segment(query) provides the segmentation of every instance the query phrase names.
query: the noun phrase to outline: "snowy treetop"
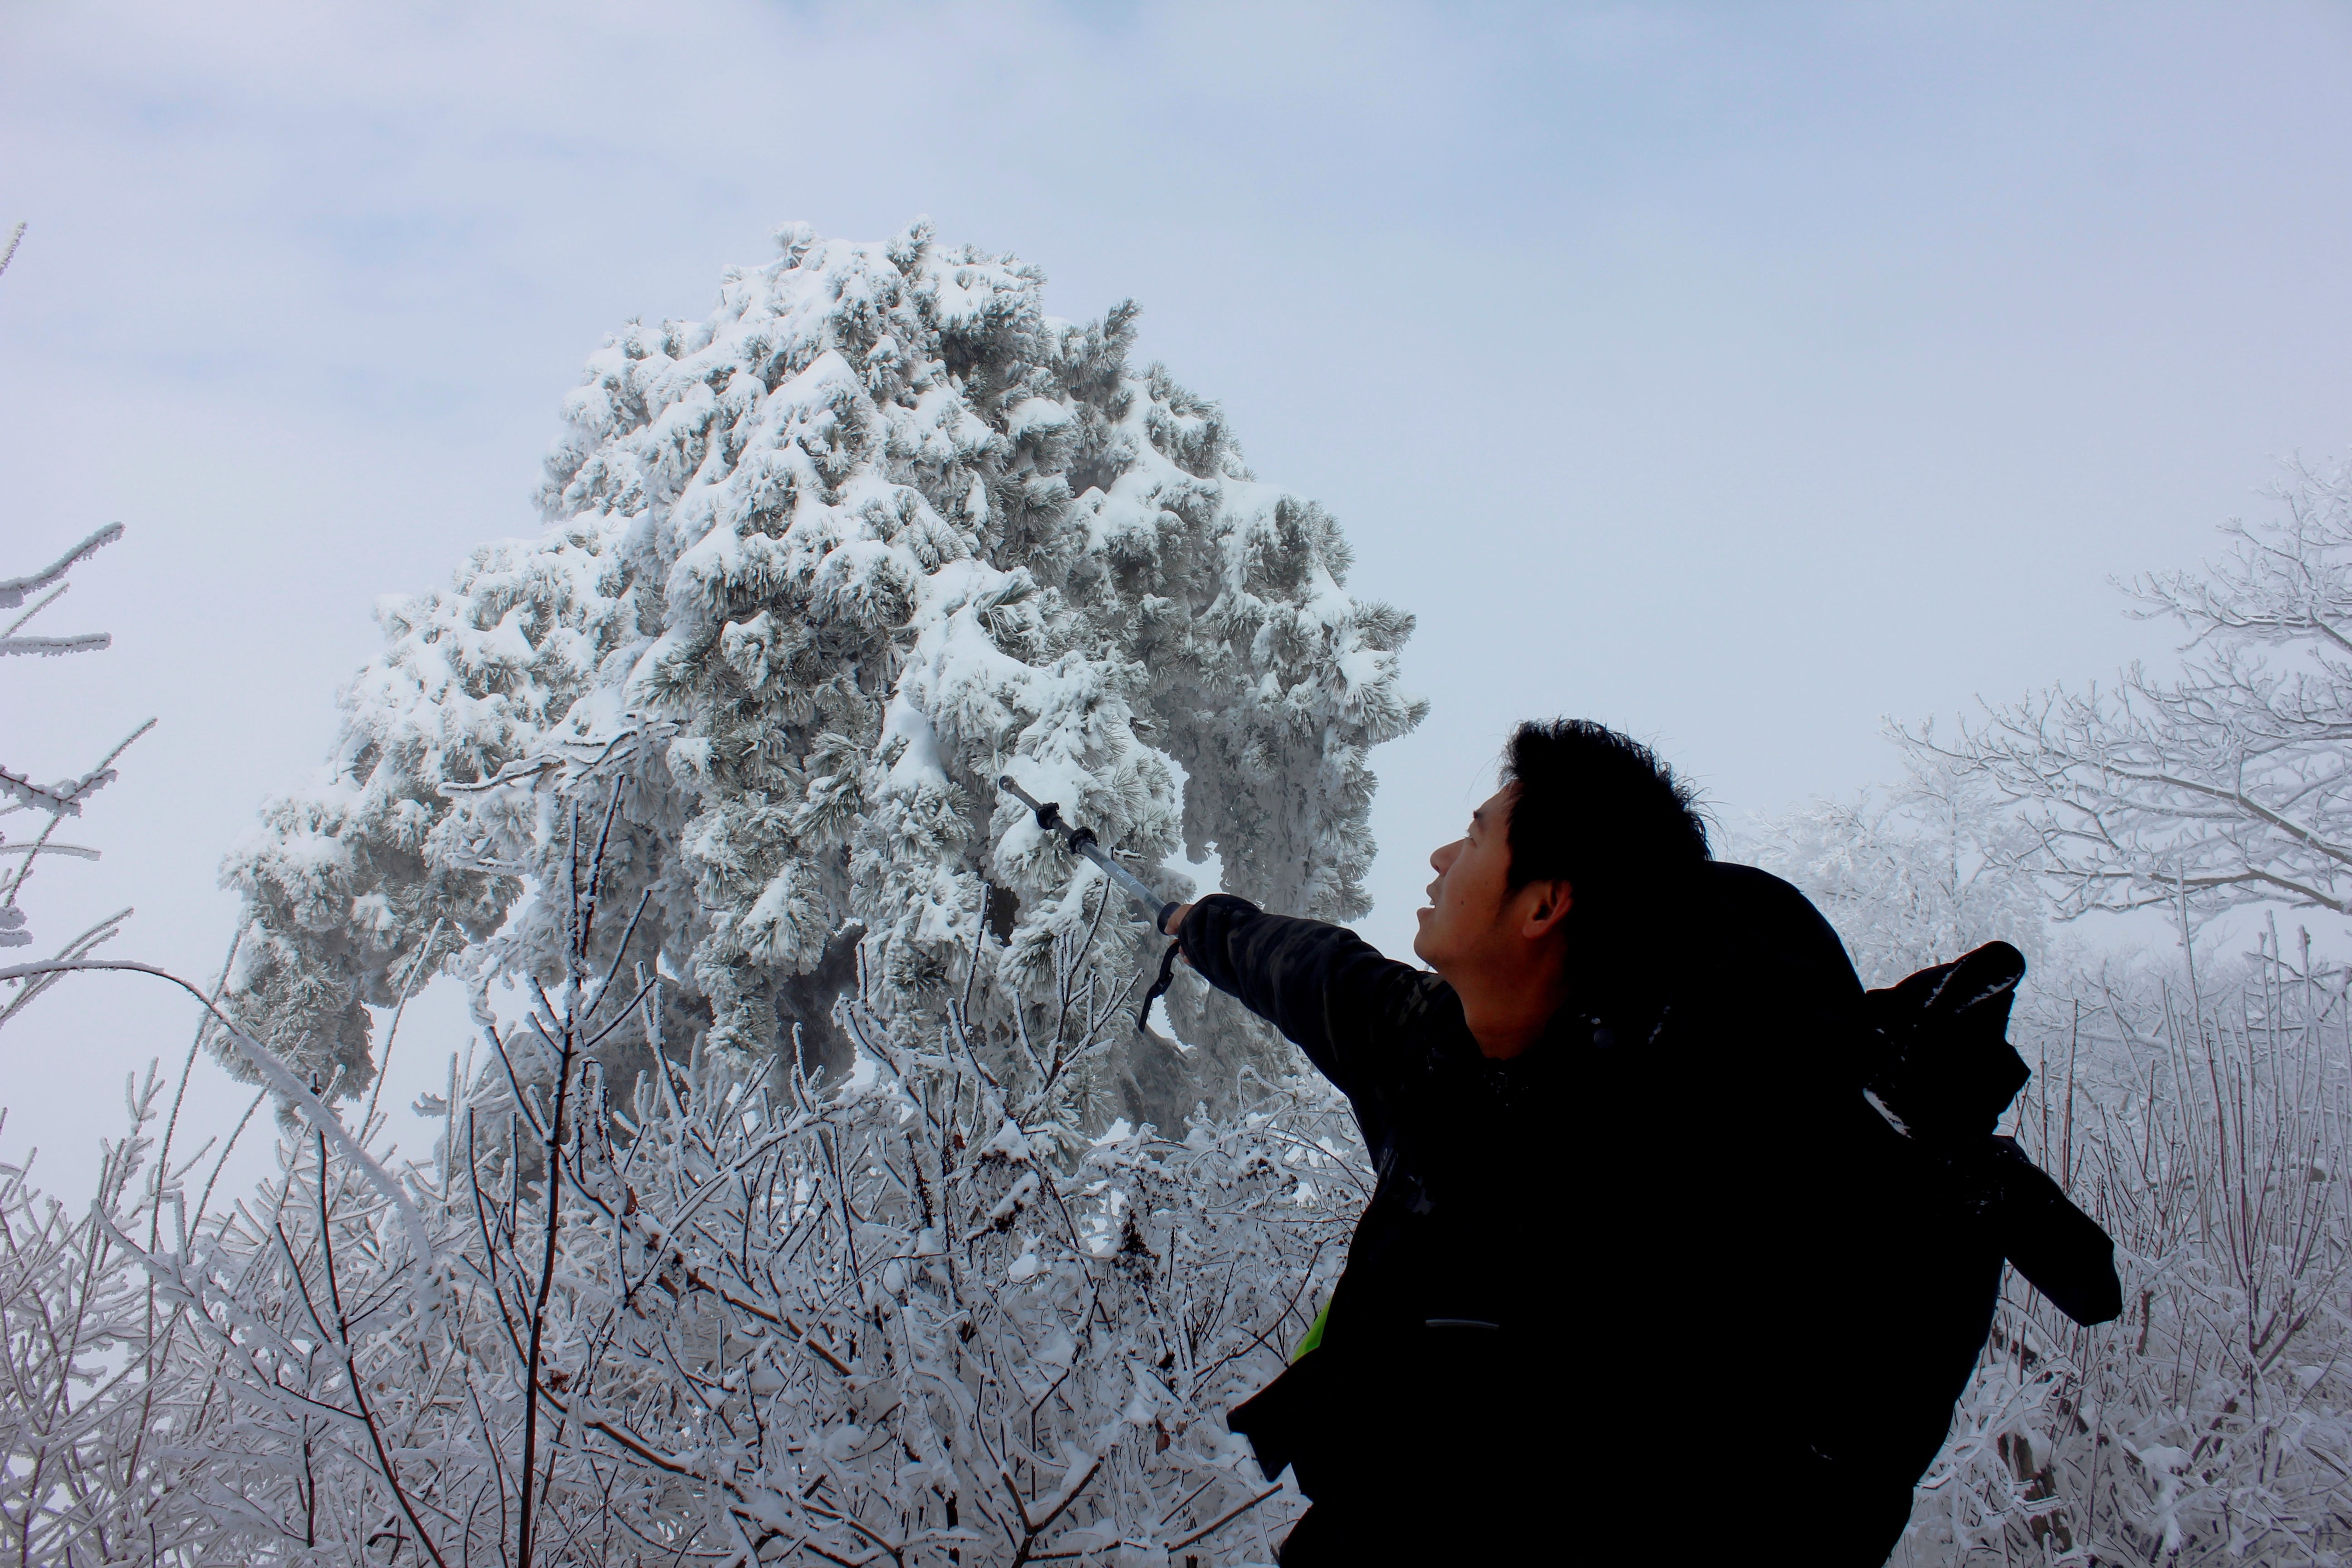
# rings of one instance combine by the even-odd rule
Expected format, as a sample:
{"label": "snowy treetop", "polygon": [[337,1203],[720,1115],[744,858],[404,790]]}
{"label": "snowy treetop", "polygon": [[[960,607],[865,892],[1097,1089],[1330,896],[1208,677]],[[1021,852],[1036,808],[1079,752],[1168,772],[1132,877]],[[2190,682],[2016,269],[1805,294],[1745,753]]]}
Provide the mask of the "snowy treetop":
{"label": "snowy treetop", "polygon": [[[827,240],[791,225],[768,266],[729,268],[709,318],[625,326],[587,362],[540,495],[547,532],[479,548],[448,587],[380,606],[389,647],[346,689],[342,736],[321,775],[275,801],[227,867],[257,919],[232,992],[275,1045],[357,1089],[369,1075],[363,1002],[386,1003],[415,962],[549,978],[550,933],[525,889],[548,886],[561,853],[542,785],[588,770],[626,792],[618,853],[693,1031],[749,1060],[790,1046],[831,1050],[830,1004],[863,952],[896,996],[921,1007],[989,917],[1022,971],[1091,921],[1108,930],[1108,973],[1139,965],[1149,935],[1103,902],[1102,883],[993,788],[1003,772],[1088,826],[1175,897],[1187,889],[1162,858],[1219,854],[1225,887],[1288,911],[1344,920],[1365,910],[1370,746],[1410,730],[1424,710],[1399,689],[1397,653],[1412,617],[1347,594],[1347,545],[1322,509],[1250,473],[1218,407],[1129,358],[1135,307],[1077,324],[1045,313],[1042,273],[1011,257],[940,246],[921,223],[886,244]],[[1158,1090],[1129,1086],[1129,1109],[1162,1110]],[[1192,1002],[1179,1022],[1213,1035]]]}

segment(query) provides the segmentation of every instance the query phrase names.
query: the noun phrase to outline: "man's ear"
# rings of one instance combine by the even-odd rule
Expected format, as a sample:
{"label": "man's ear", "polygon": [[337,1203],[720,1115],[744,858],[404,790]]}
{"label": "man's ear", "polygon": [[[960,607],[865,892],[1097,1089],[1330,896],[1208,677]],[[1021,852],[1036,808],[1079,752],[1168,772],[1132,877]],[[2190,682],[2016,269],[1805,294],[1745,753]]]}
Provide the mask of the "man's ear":
{"label": "man's ear", "polygon": [[1570,883],[1563,879],[1530,881],[1522,890],[1522,896],[1533,899],[1525,905],[1521,921],[1521,935],[1528,941],[1540,941],[1557,930],[1573,906],[1573,890]]}

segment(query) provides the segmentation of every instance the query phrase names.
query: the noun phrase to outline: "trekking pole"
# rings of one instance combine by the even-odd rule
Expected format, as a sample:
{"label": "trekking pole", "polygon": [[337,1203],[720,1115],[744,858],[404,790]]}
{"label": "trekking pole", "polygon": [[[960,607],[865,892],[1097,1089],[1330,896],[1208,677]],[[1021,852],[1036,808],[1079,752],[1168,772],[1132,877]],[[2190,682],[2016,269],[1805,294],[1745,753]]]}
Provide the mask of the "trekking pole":
{"label": "trekking pole", "polygon": [[[1034,813],[1040,827],[1062,836],[1069,847],[1098,866],[1109,879],[1150,914],[1154,929],[1163,935],[1174,936],[1169,925],[1170,918],[1182,906],[1172,900],[1161,900],[1139,878],[1116,861],[1100,846],[1092,829],[1072,826],[1061,816],[1058,803],[1041,803],[1027,793],[1009,774],[999,776],[999,786]],[[1158,976],[1138,1015],[1138,1030],[1150,1034],[1148,1020],[1151,1004],[1166,992],[1171,983],[1179,946],[1171,942],[1162,959]]]}
{"label": "trekking pole", "polygon": [[1086,857],[1105,871],[1108,878],[1152,916],[1153,928],[1168,935],[1167,920],[1181,905],[1160,900],[1147,885],[1101,848],[1092,829],[1074,826],[1061,816],[1058,803],[1038,803],[1007,774],[997,781],[1002,788],[1034,813],[1040,827],[1061,834],[1072,850]]}

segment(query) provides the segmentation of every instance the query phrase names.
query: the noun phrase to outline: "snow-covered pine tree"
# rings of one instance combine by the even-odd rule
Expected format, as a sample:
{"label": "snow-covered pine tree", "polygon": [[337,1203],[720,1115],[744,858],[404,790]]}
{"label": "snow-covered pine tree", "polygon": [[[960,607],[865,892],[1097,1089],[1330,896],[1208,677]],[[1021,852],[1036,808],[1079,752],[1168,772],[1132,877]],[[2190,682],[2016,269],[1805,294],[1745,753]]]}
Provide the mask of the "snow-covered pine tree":
{"label": "snow-covered pine tree", "polygon": [[[1164,855],[1220,856],[1223,886],[1286,910],[1345,920],[1365,910],[1370,746],[1411,729],[1425,708],[1400,693],[1396,655],[1412,618],[1346,593],[1347,545],[1321,508],[1251,476],[1217,407],[1130,359],[1133,305],[1081,326],[1043,313],[1041,272],[1010,257],[940,246],[921,222],[886,245],[828,241],[794,224],[769,266],[730,269],[707,320],[626,325],[587,364],[541,490],[546,533],[478,549],[448,588],[381,606],[389,647],[346,690],[341,734],[320,775],[271,803],[224,872],[246,894],[251,923],[231,1003],[269,1046],[347,1095],[371,1078],[366,1004],[387,1004],[412,964],[456,962],[478,978],[562,975],[563,900],[524,895],[563,885],[570,845],[551,814],[559,784],[593,810],[622,791],[608,865],[666,983],[671,1047],[693,1038],[748,1067],[782,1052],[838,1072],[849,1058],[831,1005],[863,961],[892,1005],[924,1011],[984,920],[1043,1007],[1055,947],[1097,921],[1105,975],[1122,981],[1155,955],[1152,933],[992,784],[1006,771],[1181,895]],[[1176,1016],[1192,1060],[1140,1042],[1106,1072],[1104,1109],[1170,1121],[1200,1097],[1222,1100],[1240,1061],[1270,1047],[1238,1015],[1179,988]]]}

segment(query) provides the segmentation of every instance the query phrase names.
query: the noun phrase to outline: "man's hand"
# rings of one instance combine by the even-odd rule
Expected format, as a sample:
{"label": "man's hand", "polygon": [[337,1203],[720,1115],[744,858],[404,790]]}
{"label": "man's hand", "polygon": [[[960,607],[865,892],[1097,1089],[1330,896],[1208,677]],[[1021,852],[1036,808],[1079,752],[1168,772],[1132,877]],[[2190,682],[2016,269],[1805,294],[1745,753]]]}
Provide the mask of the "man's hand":
{"label": "man's hand", "polygon": [[1185,919],[1193,906],[1192,902],[1187,902],[1176,907],[1169,916],[1161,929],[1161,934],[1174,937],[1181,929]]}

